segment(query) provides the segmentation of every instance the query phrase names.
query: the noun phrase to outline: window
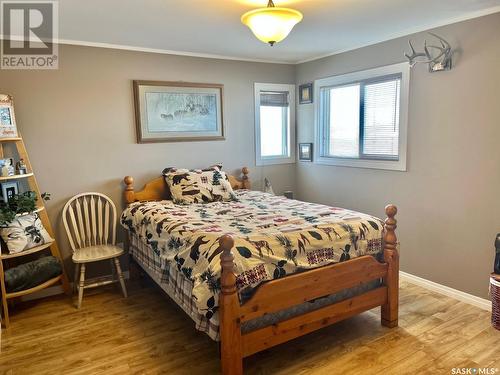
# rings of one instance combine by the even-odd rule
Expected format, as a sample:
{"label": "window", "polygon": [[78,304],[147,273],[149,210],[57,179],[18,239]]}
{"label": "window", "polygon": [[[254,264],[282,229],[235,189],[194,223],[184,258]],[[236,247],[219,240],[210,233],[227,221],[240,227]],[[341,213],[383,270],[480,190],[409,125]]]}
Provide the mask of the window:
{"label": "window", "polygon": [[315,161],[319,163],[344,166],[400,170],[406,170],[406,138],[408,97],[409,67],[407,63],[403,63],[380,68],[317,80],[315,84],[317,102],[315,115],[316,119],[316,139],[319,151]]}
{"label": "window", "polygon": [[263,165],[289,163],[295,162],[295,120],[295,86],[286,84],[271,84],[255,83],[255,115],[256,137],[256,165]]}

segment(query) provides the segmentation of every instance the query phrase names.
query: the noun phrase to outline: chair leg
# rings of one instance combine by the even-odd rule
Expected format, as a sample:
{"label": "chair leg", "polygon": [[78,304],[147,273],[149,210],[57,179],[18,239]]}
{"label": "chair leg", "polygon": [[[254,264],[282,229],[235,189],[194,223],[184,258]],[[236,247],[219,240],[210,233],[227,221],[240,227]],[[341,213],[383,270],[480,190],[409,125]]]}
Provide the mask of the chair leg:
{"label": "chair leg", "polygon": [[80,275],[78,293],[78,301],[77,308],[80,310],[83,297],[84,288],[85,276],[85,268],[86,268],[85,264],[81,264],[80,269]]}
{"label": "chair leg", "polygon": [[124,297],[127,298],[127,293],[125,285],[125,283],[120,265],[119,259],[118,258],[114,258],[116,269],[121,286]]}
{"label": "chair leg", "polygon": [[80,269],[80,265],[79,263],[75,263],[74,277],[73,282],[73,294],[77,292],[78,288],[78,277]]}

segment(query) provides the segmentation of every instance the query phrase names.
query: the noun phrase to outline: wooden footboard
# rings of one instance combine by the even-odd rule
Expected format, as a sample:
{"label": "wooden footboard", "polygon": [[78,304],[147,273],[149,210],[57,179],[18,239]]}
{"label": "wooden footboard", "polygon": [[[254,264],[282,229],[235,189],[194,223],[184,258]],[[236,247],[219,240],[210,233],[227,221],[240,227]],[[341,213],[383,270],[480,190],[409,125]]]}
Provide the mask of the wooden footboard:
{"label": "wooden footboard", "polygon": [[[222,292],[220,296],[220,326],[222,373],[226,375],[239,375],[243,373],[243,358],[263,350],[316,330],[381,305],[381,323],[388,327],[396,327],[398,323],[398,307],[399,259],[395,232],[397,208],[393,205],[388,205],[385,210],[387,217],[384,228],[384,263],[380,263],[371,256],[364,256],[348,261],[327,266],[268,282],[260,286],[252,298],[240,306],[236,285],[232,249],[235,241],[228,235],[222,237],[219,242],[223,250],[221,257],[222,274],[221,281]],[[359,295],[248,333],[242,334],[240,325],[246,321],[349,288],[377,279],[383,279],[382,286]]]}

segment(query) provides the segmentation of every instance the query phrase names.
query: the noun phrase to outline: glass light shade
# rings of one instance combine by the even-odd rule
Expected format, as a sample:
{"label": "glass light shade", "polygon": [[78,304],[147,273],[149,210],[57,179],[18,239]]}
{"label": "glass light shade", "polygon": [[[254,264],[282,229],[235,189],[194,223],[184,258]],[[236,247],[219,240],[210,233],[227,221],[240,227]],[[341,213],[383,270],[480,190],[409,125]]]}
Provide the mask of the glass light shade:
{"label": "glass light shade", "polygon": [[268,7],[266,8],[258,9],[245,13],[241,18],[242,23],[248,26],[256,37],[260,40],[266,43],[273,44],[281,41],[286,38],[296,24],[302,20],[303,16],[300,12],[292,9],[276,7]]}

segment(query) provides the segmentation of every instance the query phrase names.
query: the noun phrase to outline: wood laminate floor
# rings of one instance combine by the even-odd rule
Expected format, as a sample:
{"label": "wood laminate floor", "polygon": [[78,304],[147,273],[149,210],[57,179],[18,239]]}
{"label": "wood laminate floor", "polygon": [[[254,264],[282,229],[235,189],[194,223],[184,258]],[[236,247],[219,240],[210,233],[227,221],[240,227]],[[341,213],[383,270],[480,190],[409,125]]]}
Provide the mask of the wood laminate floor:
{"label": "wood laminate floor", "polygon": [[[0,360],[0,373],[11,374],[178,374],[201,375],[218,374],[220,370],[217,345],[204,334],[195,331],[192,321],[157,287],[151,283],[141,286],[129,283],[129,299],[123,299],[119,290],[112,286],[93,290],[84,296],[82,310],[75,310],[69,297],[59,296],[18,305],[13,311],[10,329],[2,332]],[[500,368],[500,332],[490,327],[489,313],[461,302],[433,293],[414,285],[402,282],[401,288],[400,328],[390,329],[380,326],[378,309],[371,311],[245,359],[244,364],[246,374],[450,374],[453,368]]]}

